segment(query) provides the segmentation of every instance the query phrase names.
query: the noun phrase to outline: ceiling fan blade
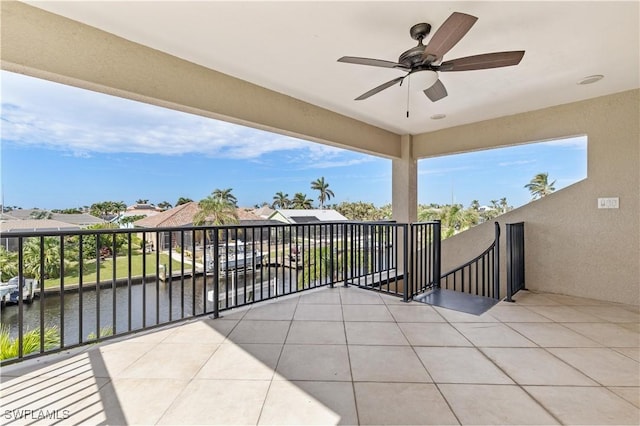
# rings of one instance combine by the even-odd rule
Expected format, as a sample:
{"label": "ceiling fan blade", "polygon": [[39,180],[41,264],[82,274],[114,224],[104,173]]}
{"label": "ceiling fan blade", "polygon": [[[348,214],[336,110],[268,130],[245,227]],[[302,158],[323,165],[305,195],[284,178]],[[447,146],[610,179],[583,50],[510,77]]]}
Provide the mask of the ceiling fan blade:
{"label": "ceiling fan blade", "polygon": [[440,80],[437,80],[432,86],[428,88],[423,91],[428,98],[433,102],[435,102],[447,96],[448,94],[443,84]]}
{"label": "ceiling fan blade", "polygon": [[372,66],[388,68],[396,68],[404,70],[409,70],[407,67],[399,63],[384,60],[367,58],[357,57],[345,56],[338,59],[338,62],[340,62],[356,64]]}
{"label": "ceiling fan blade", "polygon": [[511,66],[519,64],[526,51],[508,51],[506,52],[499,52],[477,55],[450,60],[442,63],[438,69],[438,71],[459,71],[476,70]]}
{"label": "ceiling fan blade", "polygon": [[453,12],[434,34],[424,50],[423,57],[423,61],[434,62],[441,58],[462,39],[474,24],[478,18],[474,16],[457,12]]}
{"label": "ceiling fan blade", "polygon": [[356,98],[355,100],[363,100],[373,95],[402,81],[406,76],[402,76],[389,81],[372,89]]}

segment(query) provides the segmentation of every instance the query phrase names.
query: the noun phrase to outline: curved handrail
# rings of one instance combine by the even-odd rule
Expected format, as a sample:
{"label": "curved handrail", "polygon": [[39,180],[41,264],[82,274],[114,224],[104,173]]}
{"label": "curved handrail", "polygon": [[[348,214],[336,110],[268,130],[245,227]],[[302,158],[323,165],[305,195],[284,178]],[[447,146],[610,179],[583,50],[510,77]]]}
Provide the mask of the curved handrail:
{"label": "curved handrail", "polygon": [[[495,222],[495,234],[494,241],[480,254],[473,259],[456,268],[445,273],[440,276],[440,288],[451,289],[464,292],[466,287],[468,293],[491,297],[495,299],[499,299],[499,249],[500,227],[498,222]],[[457,289],[458,279],[460,276],[460,290]],[[453,288],[450,288],[450,281],[453,281]]]}

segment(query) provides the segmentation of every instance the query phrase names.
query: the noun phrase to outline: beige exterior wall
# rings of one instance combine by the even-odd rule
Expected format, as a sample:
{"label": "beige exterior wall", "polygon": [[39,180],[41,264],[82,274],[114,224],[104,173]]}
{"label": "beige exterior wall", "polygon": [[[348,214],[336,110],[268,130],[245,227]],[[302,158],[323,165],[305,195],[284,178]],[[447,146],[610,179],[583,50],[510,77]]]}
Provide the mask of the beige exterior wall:
{"label": "beige exterior wall", "polygon": [[[414,150],[422,156],[443,154],[445,146],[455,152],[581,134],[588,135],[588,177],[583,181],[499,217],[500,224],[525,221],[526,255],[526,285],[530,289],[640,305],[640,89],[595,99],[469,125],[415,137],[416,143]],[[493,237],[493,225],[488,223],[443,241],[443,272],[468,260],[488,246]],[[597,209],[597,197],[619,197],[620,209]],[[501,249],[504,255],[504,225]],[[502,279],[504,295],[505,274],[502,270]]]}

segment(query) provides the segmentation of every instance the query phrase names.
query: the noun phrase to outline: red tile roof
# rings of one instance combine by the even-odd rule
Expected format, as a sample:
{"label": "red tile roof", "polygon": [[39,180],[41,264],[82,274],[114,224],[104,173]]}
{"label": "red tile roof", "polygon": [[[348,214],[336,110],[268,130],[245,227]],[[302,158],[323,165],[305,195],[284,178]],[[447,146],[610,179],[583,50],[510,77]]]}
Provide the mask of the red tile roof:
{"label": "red tile roof", "polygon": [[178,227],[192,225],[194,217],[200,209],[197,202],[189,202],[157,214],[152,216],[149,216],[134,222],[134,226],[146,228],[173,227]]}
{"label": "red tile roof", "polygon": [[[162,212],[156,215],[147,217],[134,222],[134,226],[146,228],[175,227],[189,226],[193,224],[194,217],[200,210],[197,202],[192,201]],[[237,208],[237,213],[239,221],[259,221],[264,219],[252,213],[249,209],[241,208]]]}

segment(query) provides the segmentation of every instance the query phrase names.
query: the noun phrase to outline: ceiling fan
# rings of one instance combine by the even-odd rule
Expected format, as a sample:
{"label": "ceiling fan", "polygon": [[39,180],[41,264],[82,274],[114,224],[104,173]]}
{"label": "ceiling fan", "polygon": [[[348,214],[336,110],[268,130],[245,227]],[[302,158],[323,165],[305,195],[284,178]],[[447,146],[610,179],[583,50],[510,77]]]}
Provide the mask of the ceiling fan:
{"label": "ceiling fan", "polygon": [[398,69],[407,72],[407,74],[393,79],[374,88],[359,96],[354,100],[363,100],[398,83],[402,84],[403,80],[410,75],[421,80],[420,87],[426,87],[423,92],[433,103],[447,96],[446,89],[438,77],[438,72],[444,72],[477,70],[517,65],[524,55],[525,51],[510,51],[489,53],[459,58],[442,62],[443,56],[461,40],[479,18],[464,13],[454,12],[440,27],[431,38],[427,45],[423,45],[423,40],[429,33],[432,25],[425,23],[419,23],[410,28],[410,36],[419,42],[416,46],[402,53],[397,62],[368,58],[345,56],[337,60],[341,62]]}

